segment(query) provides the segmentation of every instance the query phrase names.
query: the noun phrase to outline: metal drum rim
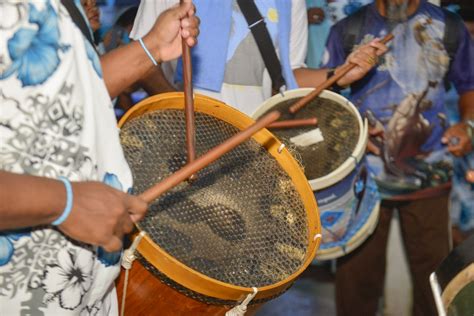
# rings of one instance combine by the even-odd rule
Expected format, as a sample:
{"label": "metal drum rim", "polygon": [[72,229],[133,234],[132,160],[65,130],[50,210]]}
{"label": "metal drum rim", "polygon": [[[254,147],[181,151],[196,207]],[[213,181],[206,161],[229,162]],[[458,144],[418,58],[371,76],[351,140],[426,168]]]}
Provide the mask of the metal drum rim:
{"label": "metal drum rim", "polygon": [[[307,268],[314,258],[321,242],[321,225],[316,201],[312,190],[303,172],[291,154],[285,149],[280,148],[282,143],[271,133],[266,129],[262,129],[251,137],[265,148],[278,162],[291,178],[296,189],[300,195],[307,214],[308,230],[308,248],[306,257],[301,267],[286,279],[271,285],[258,288],[258,292],[254,299],[269,298],[278,295],[288,288],[299,275]],[[253,293],[253,288],[232,285],[207,276],[183,264],[161,248],[146,235],[137,247],[138,252],[151,264],[162,273],[175,282],[197,293],[218,299],[238,301],[247,295]],[[254,123],[253,119],[224,103],[215,99],[198,94],[194,94],[194,101],[195,111],[211,115],[224,121],[241,130]],[[129,120],[153,110],[162,109],[184,109],[184,94],[180,92],[171,92],[156,95],[143,100],[126,113],[118,123],[120,129]]]}

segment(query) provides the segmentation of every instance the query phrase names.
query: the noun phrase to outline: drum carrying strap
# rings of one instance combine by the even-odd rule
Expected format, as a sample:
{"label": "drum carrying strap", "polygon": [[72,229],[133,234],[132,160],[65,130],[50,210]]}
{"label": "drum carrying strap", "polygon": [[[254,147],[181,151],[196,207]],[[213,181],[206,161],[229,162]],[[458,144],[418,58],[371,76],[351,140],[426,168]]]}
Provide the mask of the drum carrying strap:
{"label": "drum carrying strap", "polygon": [[265,22],[253,0],[236,0],[245,18],[254,37],[261,55],[272,81],[273,94],[286,90],[285,81],[282,75],[282,70],[280,62],[278,58],[271,38],[266,26]]}
{"label": "drum carrying strap", "polygon": [[67,10],[71,18],[77,27],[78,27],[94,49],[95,51],[95,46],[90,29],[82,14],[76,6],[73,0],[60,0],[63,5]]}

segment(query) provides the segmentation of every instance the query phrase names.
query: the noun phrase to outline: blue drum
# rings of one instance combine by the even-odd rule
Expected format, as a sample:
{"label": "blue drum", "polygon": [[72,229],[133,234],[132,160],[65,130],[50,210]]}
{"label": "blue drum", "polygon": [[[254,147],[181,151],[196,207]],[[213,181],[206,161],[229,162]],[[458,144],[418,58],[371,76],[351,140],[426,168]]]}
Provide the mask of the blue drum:
{"label": "blue drum", "polygon": [[316,117],[318,122],[316,126],[301,126],[289,128],[274,128],[270,129],[287,147],[301,164],[317,200],[322,227],[322,243],[316,255],[316,260],[325,260],[338,258],[348,253],[363,243],[374,230],[378,219],[380,198],[374,179],[367,167],[365,154],[368,138],[368,125],[351,102],[339,94],[325,90],[314,100],[294,115],[289,113],[287,109],[299,99],[311,92],[311,88],[305,88],[287,91],[282,95],[278,94],[269,99],[259,106],[252,116],[256,119],[272,110],[278,110],[283,113],[281,120],[303,119]]}

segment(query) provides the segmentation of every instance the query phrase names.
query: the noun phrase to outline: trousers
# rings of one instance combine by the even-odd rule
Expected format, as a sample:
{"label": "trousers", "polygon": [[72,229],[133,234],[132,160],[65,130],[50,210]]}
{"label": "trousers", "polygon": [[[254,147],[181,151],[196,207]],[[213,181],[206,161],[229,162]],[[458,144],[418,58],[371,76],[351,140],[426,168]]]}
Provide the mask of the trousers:
{"label": "trousers", "polygon": [[451,245],[450,236],[450,227],[448,205],[448,194],[438,197],[422,199],[413,201],[382,201],[379,220],[376,228],[371,236],[359,247],[347,255],[337,259],[335,289],[337,315],[366,316],[376,315],[379,304],[379,300],[383,294],[386,265],[386,255],[387,243],[391,219],[395,209],[399,210],[400,223],[403,242],[413,282],[413,316],[428,316],[437,315],[435,304],[429,281],[429,276],[449,253]]}

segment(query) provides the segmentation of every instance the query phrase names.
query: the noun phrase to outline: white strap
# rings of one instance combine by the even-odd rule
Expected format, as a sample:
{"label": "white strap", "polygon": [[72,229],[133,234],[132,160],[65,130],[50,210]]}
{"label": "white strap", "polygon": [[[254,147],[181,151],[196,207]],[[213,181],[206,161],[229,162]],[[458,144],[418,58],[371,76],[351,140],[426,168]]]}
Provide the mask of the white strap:
{"label": "white strap", "polygon": [[243,316],[247,310],[247,306],[255,296],[257,294],[258,290],[256,287],[252,287],[253,293],[247,295],[246,299],[239,305],[236,306],[230,310],[226,312],[225,316]]}
{"label": "white strap", "polygon": [[124,286],[123,284],[122,298],[121,311],[119,315],[124,316],[126,296],[128,283],[129,274],[129,270],[130,270],[133,262],[136,258],[135,253],[137,247],[142,239],[146,234],[145,232],[141,231],[137,237],[136,236],[131,246],[127,249],[124,252],[121,263],[122,267],[125,269]]}

